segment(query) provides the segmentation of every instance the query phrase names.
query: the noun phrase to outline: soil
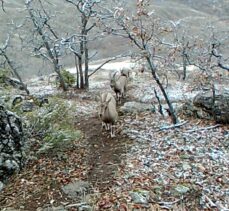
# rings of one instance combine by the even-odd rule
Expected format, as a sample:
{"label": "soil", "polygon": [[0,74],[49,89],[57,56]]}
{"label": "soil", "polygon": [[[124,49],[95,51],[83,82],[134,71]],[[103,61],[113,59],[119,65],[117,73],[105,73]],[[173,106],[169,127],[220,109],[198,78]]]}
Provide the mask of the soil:
{"label": "soil", "polygon": [[[58,207],[60,202],[65,204],[74,203],[75,201],[69,198],[61,190],[64,185],[77,180],[87,181],[96,190],[100,193],[104,193],[111,188],[115,181],[118,169],[122,167],[128,149],[132,142],[126,135],[122,134],[121,124],[124,118],[120,115],[115,131],[115,138],[110,138],[110,132],[102,128],[101,121],[95,114],[91,113],[89,114],[76,117],[75,125],[76,129],[82,131],[82,137],[79,141],[75,142],[73,146],[67,146],[57,152],[51,150],[48,154],[41,155],[37,160],[29,162],[26,167],[18,174],[11,177],[7,186],[3,191],[0,197],[0,207],[12,207],[23,210],[36,210],[40,208],[50,207],[50,200],[54,200],[53,205]],[[90,105],[94,103],[94,101],[86,100],[76,97],[75,99],[70,99],[76,101]],[[89,100],[91,97],[89,94]]]}
{"label": "soil", "polygon": [[99,121],[97,117],[92,117],[84,121],[79,120],[77,124],[77,128],[85,132],[85,136],[84,138],[87,143],[88,148],[88,152],[86,158],[89,168],[88,174],[86,176],[86,180],[101,191],[105,191],[111,187],[115,178],[115,173],[123,160],[125,160],[125,154],[128,149],[128,145],[130,145],[132,141],[126,137],[122,135],[120,129],[116,133],[116,137],[112,138],[110,137],[110,133],[104,129],[101,125],[101,121]]}

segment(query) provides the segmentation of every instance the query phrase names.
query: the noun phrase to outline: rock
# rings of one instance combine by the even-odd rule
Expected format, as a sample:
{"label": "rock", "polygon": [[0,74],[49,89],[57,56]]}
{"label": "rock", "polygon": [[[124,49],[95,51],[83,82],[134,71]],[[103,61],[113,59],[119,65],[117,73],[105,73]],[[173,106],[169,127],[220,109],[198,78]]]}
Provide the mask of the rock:
{"label": "rock", "polygon": [[22,104],[21,108],[23,112],[29,112],[33,111],[35,105],[33,101],[27,101],[23,103]]}
{"label": "rock", "polygon": [[22,126],[22,123],[19,117],[15,114],[5,109],[4,105],[0,105],[0,141],[1,139],[0,146],[0,181],[3,182],[11,175],[15,172],[19,171],[22,167],[24,165],[25,159],[24,152],[25,138]]}
{"label": "rock", "polygon": [[67,185],[63,187],[62,188],[63,192],[70,198],[75,199],[81,199],[91,192],[91,186],[88,182],[79,180],[80,181],[77,181],[70,183]]}
{"label": "rock", "polygon": [[49,102],[48,97],[45,95],[34,95],[33,94],[32,99],[35,105],[40,106],[38,107],[42,107],[44,104],[48,104]]}
{"label": "rock", "polygon": [[65,207],[69,210],[74,209],[75,211],[75,207],[78,211],[92,211],[94,210],[90,205],[85,202],[81,202],[77,203],[69,204]]}
{"label": "rock", "polygon": [[182,164],[182,167],[184,171],[187,171],[191,169],[192,168],[189,164],[185,162],[185,163]]}
{"label": "rock", "polygon": [[20,95],[15,95],[17,96],[13,96],[12,103],[11,103],[12,105],[11,106],[13,109],[18,108],[22,111],[25,112],[30,112],[34,110],[34,108],[38,107],[42,107],[44,104],[48,104],[49,102],[49,101],[46,95],[33,95],[25,97]]}
{"label": "rock", "polygon": [[144,103],[136,102],[127,102],[122,106],[120,108],[120,112],[125,113],[138,113],[142,112],[149,111],[155,112],[155,107],[153,105]]}
{"label": "rock", "polygon": [[12,108],[13,108],[17,105],[23,101],[23,97],[21,95],[18,95],[14,96],[14,97],[12,101]]}
{"label": "rock", "polygon": [[181,106],[176,109],[177,110],[177,114],[182,116],[198,118],[202,119],[206,119],[210,120],[211,118],[211,117],[208,113],[204,111],[200,108],[194,106],[193,103],[194,102],[188,101],[184,103]]}
{"label": "rock", "polygon": [[207,113],[218,123],[229,124],[229,91],[225,90],[221,91],[216,91],[215,95],[215,99],[213,99],[213,94],[211,91],[207,91],[197,94],[193,100],[193,105],[197,107],[202,109],[203,111]]}
{"label": "rock", "polygon": [[149,202],[150,194],[149,196],[149,191],[143,190],[139,190],[137,191],[133,191],[129,192],[130,195],[133,202],[137,204],[148,204]]}
{"label": "rock", "polygon": [[24,88],[19,80],[14,78],[6,77],[5,78],[5,83],[8,85],[10,85],[14,87],[15,88],[22,90],[24,90]]}
{"label": "rock", "polygon": [[91,206],[87,205],[84,205],[80,207],[77,209],[80,211],[93,211],[93,208]]}
{"label": "rock", "polygon": [[175,187],[175,189],[178,193],[183,194],[187,193],[190,189],[187,187],[183,185],[177,185],[179,186]]}

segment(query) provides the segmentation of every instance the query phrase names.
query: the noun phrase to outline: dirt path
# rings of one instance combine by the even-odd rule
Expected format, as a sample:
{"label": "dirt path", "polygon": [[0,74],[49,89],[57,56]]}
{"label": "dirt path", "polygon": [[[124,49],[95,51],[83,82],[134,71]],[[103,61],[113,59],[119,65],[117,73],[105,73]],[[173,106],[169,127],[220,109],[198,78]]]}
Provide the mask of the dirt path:
{"label": "dirt path", "polygon": [[84,139],[88,147],[88,152],[85,159],[87,160],[89,167],[88,173],[86,177],[89,183],[90,183],[101,191],[104,191],[111,187],[115,178],[115,174],[117,170],[125,159],[125,155],[128,149],[132,142],[126,137],[121,134],[121,131],[117,131],[115,138],[111,138],[109,132],[104,129],[102,131],[101,125],[101,121],[96,117],[91,117],[83,121],[79,120],[77,124],[77,128],[81,130],[85,133]]}

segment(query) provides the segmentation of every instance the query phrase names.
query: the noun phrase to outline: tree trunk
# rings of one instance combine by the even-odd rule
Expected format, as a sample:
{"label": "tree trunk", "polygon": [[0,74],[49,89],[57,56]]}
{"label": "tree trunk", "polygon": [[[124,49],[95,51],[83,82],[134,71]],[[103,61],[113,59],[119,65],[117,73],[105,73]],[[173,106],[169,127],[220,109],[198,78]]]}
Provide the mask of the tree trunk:
{"label": "tree trunk", "polygon": [[[88,63],[89,61],[88,62],[89,58],[88,51],[87,40],[84,41],[85,55],[85,88],[88,89],[89,87],[89,79],[88,75],[89,67]],[[85,39],[87,39],[86,36]]]}
{"label": "tree trunk", "polygon": [[58,75],[60,83],[60,87],[64,90],[62,91],[67,91],[68,89],[65,83],[60,71],[59,66],[58,67],[54,67],[55,69],[54,70]]}
{"label": "tree trunk", "polygon": [[78,61],[79,59],[79,67],[80,81],[80,88],[83,89],[84,87],[84,78],[82,64],[82,57],[79,57]]}
{"label": "tree trunk", "polygon": [[187,60],[185,50],[184,51],[182,55],[183,63],[183,78],[181,79],[185,80],[186,79],[187,71]]}
{"label": "tree trunk", "polygon": [[78,90],[79,86],[79,67],[78,66],[79,62],[77,62],[77,58],[78,59],[76,55],[75,54],[75,58],[74,56],[75,60],[76,74],[77,78],[76,79],[76,87]]}
{"label": "tree trunk", "polygon": [[154,79],[158,85],[164,97],[169,108],[169,111],[173,124],[177,124],[178,122],[178,120],[173,107],[164,88],[162,84],[157,76],[156,72],[156,68],[155,66],[149,57],[146,58],[148,63],[151,70],[152,75]]}
{"label": "tree trunk", "polygon": [[28,96],[30,93],[28,89],[27,88],[27,87],[22,80],[22,79],[18,73],[16,69],[12,63],[12,62],[8,57],[8,56],[4,54],[4,56],[9,66],[13,72],[14,74],[20,82],[24,90],[25,90]]}

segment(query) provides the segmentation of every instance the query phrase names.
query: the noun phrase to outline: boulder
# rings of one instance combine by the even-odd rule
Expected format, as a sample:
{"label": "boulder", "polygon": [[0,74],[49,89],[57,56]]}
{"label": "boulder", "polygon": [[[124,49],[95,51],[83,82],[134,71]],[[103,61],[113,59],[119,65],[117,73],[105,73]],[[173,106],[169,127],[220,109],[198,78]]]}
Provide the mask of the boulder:
{"label": "boulder", "polygon": [[216,91],[215,96],[216,97],[213,97],[213,93],[210,91],[208,91],[202,92],[196,95],[193,100],[193,105],[196,107],[200,108],[205,112],[209,114],[212,118],[213,119],[218,123],[228,124],[229,122],[229,91],[227,90],[223,90],[221,91]]}
{"label": "boulder", "polygon": [[138,204],[143,204],[147,205],[149,202],[150,196],[149,191],[143,190],[139,190],[135,191],[130,191],[129,194],[133,202],[133,203]]}
{"label": "boulder", "polygon": [[18,95],[17,95],[13,97],[12,102],[12,108],[13,108],[18,104],[22,102],[24,98],[22,97],[24,96]]}
{"label": "boulder", "polygon": [[91,192],[92,188],[90,184],[88,182],[79,180],[80,181],[75,181],[64,186],[62,188],[63,191],[68,197],[76,200],[79,199],[79,200],[83,198],[88,194]]}
{"label": "boulder", "polygon": [[179,107],[177,107],[176,112],[179,116],[183,116],[197,118],[211,120],[212,118],[212,116],[208,113],[202,110],[201,108],[194,106],[192,101],[188,101],[184,103]]}
{"label": "boulder", "polygon": [[24,90],[24,88],[19,80],[14,78],[6,77],[5,78],[5,82],[6,84],[18,89],[23,90]]}
{"label": "boulder", "polygon": [[0,146],[0,182],[4,182],[7,178],[15,172],[19,171],[22,167],[23,166],[25,161],[24,150],[25,138],[22,126],[22,123],[19,117],[15,114],[5,109],[5,108],[1,103],[0,108],[0,141],[1,139]]}
{"label": "boulder", "polygon": [[127,102],[122,106],[120,108],[120,112],[123,113],[139,113],[149,111],[155,112],[155,106],[151,104],[142,103],[138,102]]}
{"label": "boulder", "polygon": [[23,112],[30,112],[34,110],[37,106],[40,107],[44,106],[44,104],[48,104],[49,102],[48,98],[44,95],[45,96],[40,95],[26,96],[17,95],[12,97],[11,108],[13,109],[18,108]]}
{"label": "boulder", "polygon": [[26,101],[21,104],[21,110],[24,112],[32,112],[35,106],[34,102],[32,100],[30,101]]}

